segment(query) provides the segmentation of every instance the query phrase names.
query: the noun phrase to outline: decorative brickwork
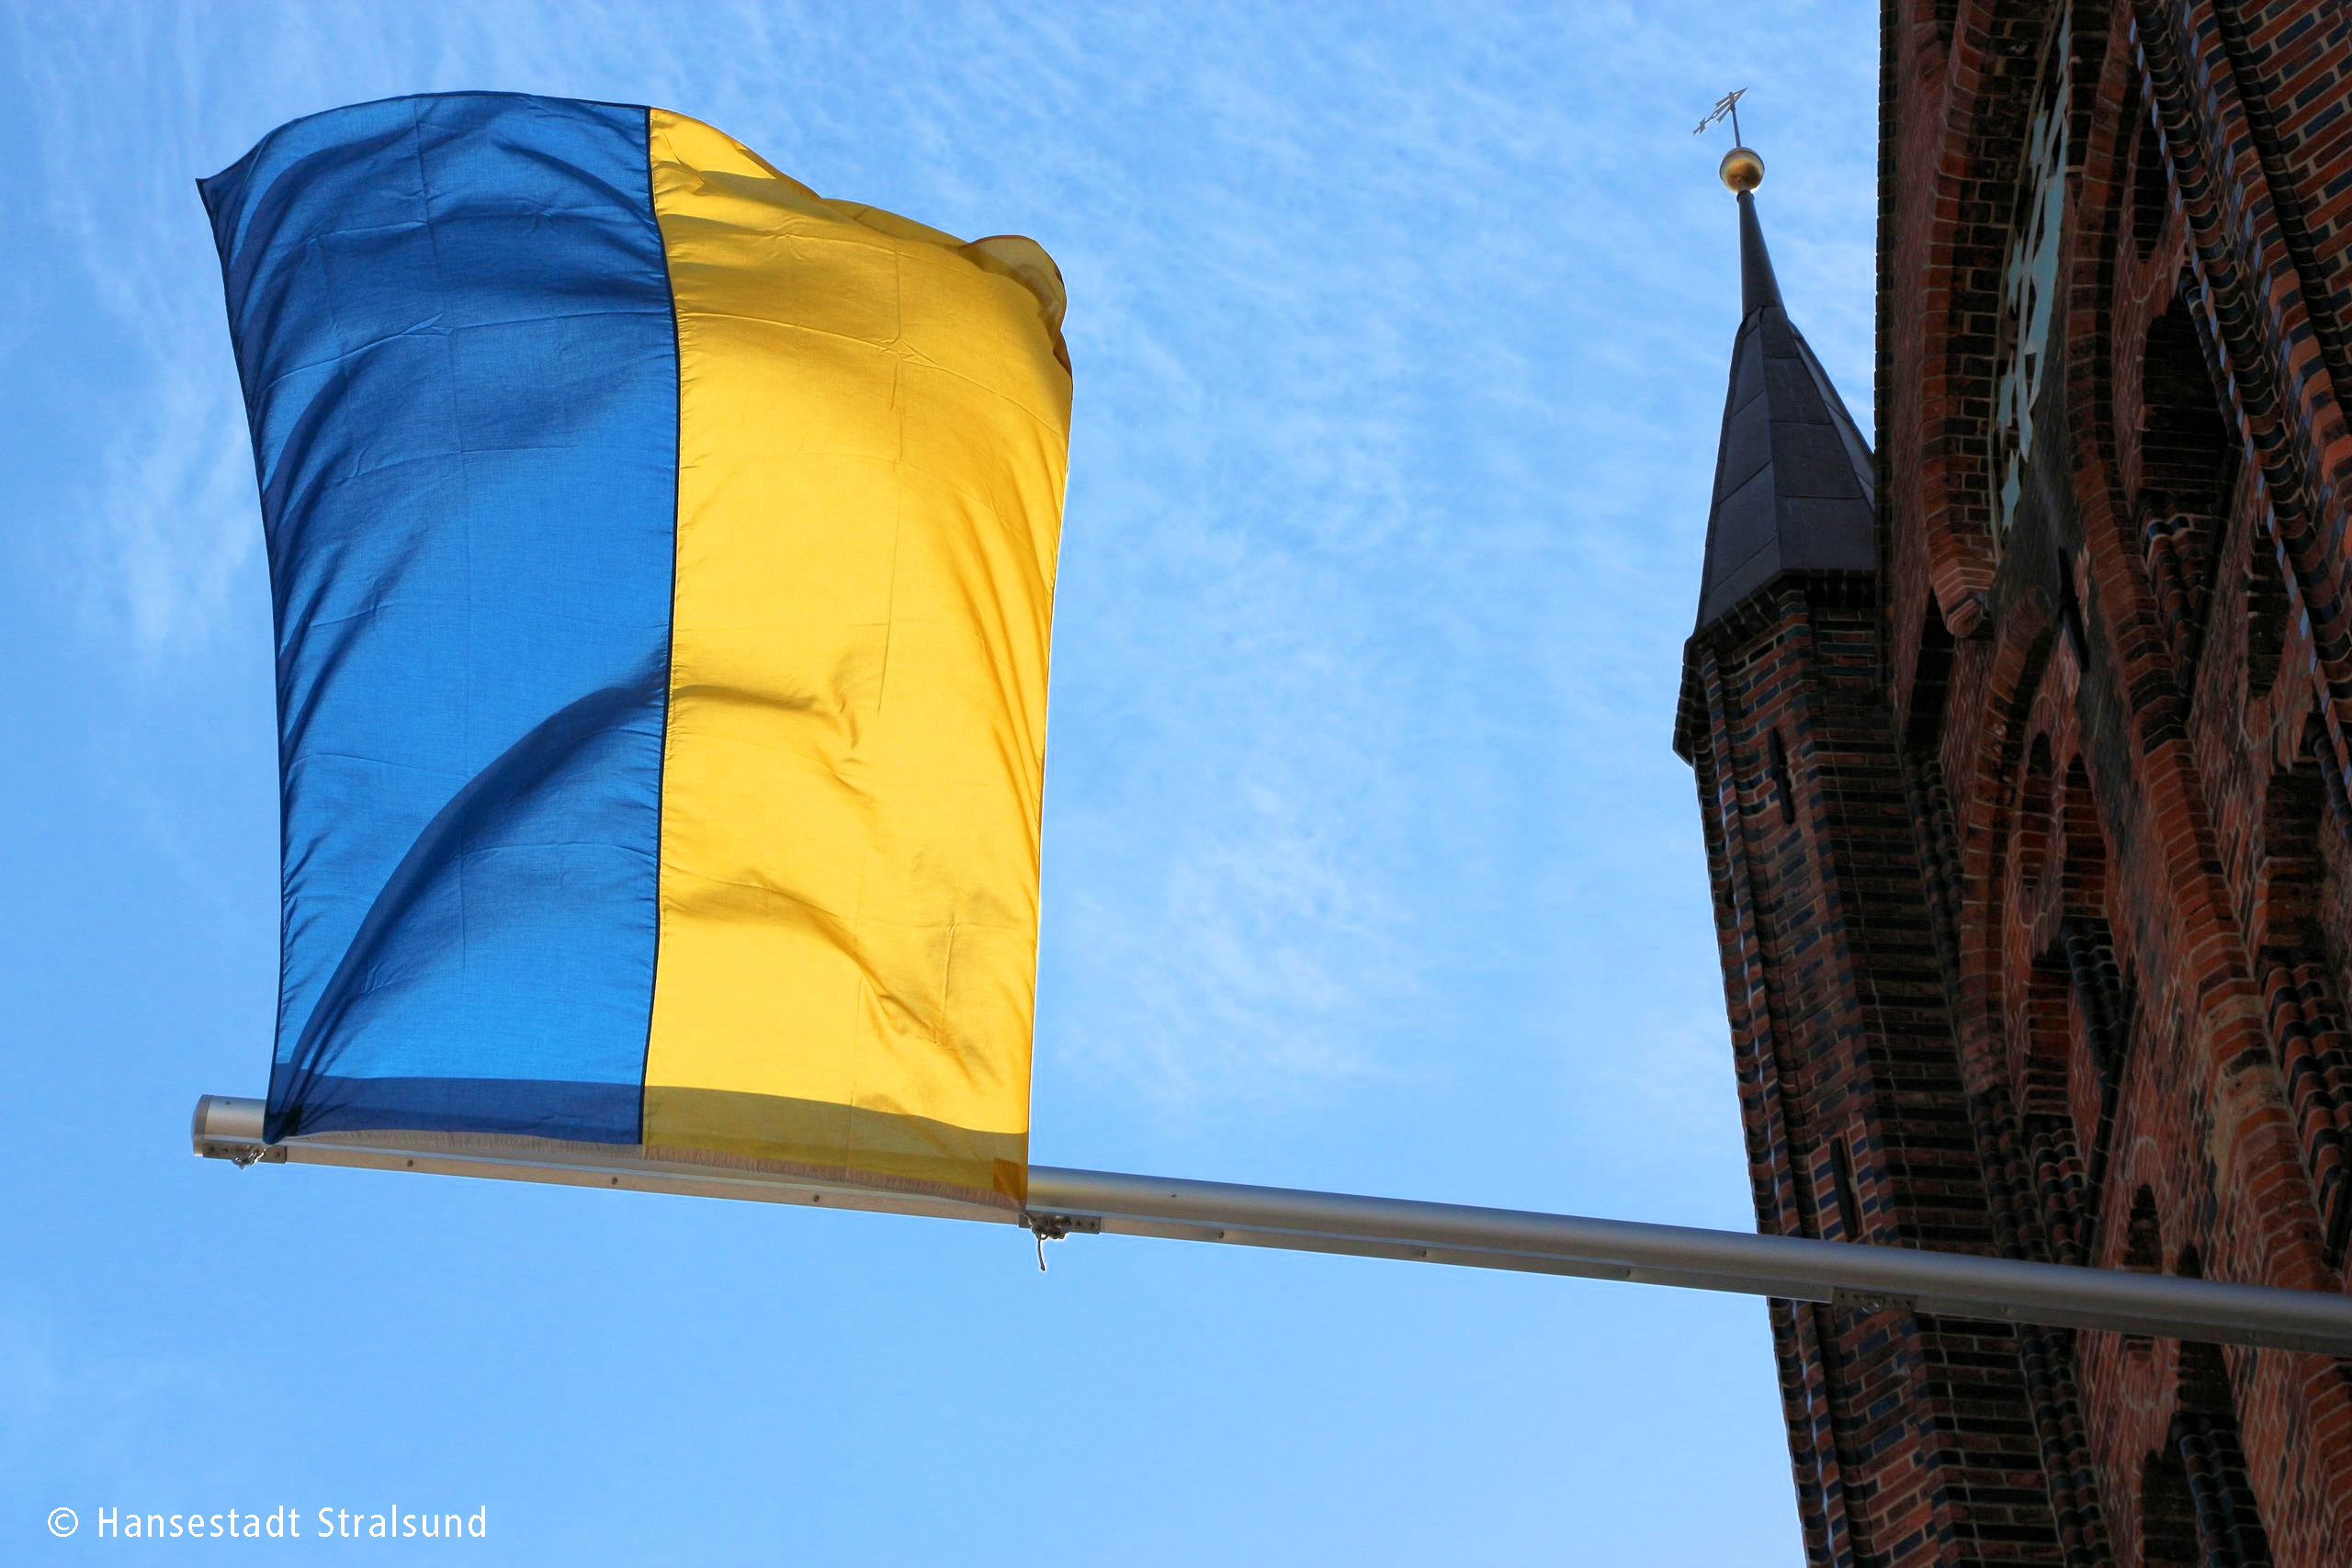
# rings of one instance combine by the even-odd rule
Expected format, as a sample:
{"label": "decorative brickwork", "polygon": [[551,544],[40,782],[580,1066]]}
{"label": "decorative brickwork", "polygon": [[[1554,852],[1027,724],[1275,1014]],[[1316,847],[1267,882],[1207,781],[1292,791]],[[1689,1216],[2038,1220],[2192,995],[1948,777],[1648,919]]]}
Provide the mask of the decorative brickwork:
{"label": "decorative brickwork", "polygon": [[[1675,742],[1697,773],[1759,1230],[2344,1291],[2352,1221],[2352,6],[2305,0],[1887,0],[1883,15],[1877,451],[1861,483],[1875,513],[1875,550],[1826,561],[1816,542],[1787,534],[1761,583],[1724,571],[1734,531],[1757,525],[1739,383],[1752,337],[1812,363],[1777,301],[1747,300],[1722,447],[1700,626],[1689,644]],[[1807,1558],[1820,1565],[2352,1565],[2352,1365],[2324,1358],[1775,1303],[1772,1318]],[[2052,272],[2048,225],[2057,228],[2051,319],[2025,309]],[[1781,458],[1780,527],[1807,527],[1792,494]]]}

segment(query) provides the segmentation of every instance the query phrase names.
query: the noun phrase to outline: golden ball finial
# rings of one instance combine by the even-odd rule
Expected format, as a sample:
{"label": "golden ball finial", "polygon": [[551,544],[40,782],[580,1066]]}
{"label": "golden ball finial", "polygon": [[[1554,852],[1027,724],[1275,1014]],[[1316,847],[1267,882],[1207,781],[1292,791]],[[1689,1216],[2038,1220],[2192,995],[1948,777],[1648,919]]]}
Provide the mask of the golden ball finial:
{"label": "golden ball finial", "polygon": [[1724,155],[1719,166],[1719,176],[1726,188],[1740,193],[1752,191],[1760,185],[1765,170],[1764,161],[1755,151],[1744,146],[1736,146]]}

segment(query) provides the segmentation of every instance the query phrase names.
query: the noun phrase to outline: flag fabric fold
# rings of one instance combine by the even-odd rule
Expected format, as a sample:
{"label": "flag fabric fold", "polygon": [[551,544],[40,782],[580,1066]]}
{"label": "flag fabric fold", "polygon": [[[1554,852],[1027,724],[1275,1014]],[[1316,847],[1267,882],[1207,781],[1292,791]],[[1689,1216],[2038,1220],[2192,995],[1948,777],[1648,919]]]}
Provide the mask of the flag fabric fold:
{"label": "flag fabric fold", "polygon": [[449,94],[362,104],[289,123],[200,188],[216,233],[256,460],[276,614],[283,826],[283,972],[266,1136],[356,1130],[595,1141],[1017,1204],[1024,1194],[1047,659],[1070,405],[1059,274],[1035,243],[1007,236],[968,243],[877,209],[820,197],[707,125],[658,109],[496,94]]}

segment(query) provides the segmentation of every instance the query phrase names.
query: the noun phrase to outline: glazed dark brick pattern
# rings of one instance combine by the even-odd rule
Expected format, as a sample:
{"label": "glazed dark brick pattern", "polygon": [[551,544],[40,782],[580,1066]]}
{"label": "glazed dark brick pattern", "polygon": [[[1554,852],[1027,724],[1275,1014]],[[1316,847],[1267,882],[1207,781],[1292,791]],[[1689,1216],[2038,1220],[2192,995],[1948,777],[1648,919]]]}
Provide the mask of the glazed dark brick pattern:
{"label": "glazed dark brick pattern", "polygon": [[[1883,9],[1876,571],[1781,572],[1703,626],[1689,645],[1675,740],[1696,772],[1759,1229],[2343,1291],[2352,1235],[2352,6],[2142,0],[2070,9],[2069,152],[2059,310],[2023,503],[1996,541],[1988,475],[1999,367],[2001,282],[2030,117],[2062,17],[2057,5],[1905,0]],[[1803,1533],[1815,1565],[2352,1565],[2352,1366],[2328,1358],[1774,1303],[1770,1311]]]}

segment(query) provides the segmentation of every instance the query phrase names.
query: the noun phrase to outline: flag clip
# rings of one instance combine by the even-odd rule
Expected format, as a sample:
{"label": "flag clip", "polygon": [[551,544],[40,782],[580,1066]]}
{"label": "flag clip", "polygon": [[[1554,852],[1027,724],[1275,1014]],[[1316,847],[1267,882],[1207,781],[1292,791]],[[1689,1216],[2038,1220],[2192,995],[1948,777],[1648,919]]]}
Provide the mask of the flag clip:
{"label": "flag clip", "polygon": [[1872,1314],[1883,1311],[1917,1311],[1917,1296],[1882,1291],[1859,1291],[1844,1288],[1834,1289],[1830,1301],[1833,1308]]}
{"label": "flag clip", "polygon": [[258,1163],[285,1163],[287,1152],[281,1147],[273,1147],[254,1143],[206,1141],[197,1144],[197,1152],[203,1157],[225,1159],[242,1169]]}
{"label": "flag clip", "polygon": [[1064,1239],[1071,1234],[1100,1234],[1103,1224],[1100,1216],[1085,1216],[1062,1213],[1035,1213],[1024,1212],[1018,1222],[1032,1232],[1036,1243],[1039,1270],[1046,1272],[1046,1241]]}

